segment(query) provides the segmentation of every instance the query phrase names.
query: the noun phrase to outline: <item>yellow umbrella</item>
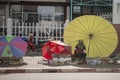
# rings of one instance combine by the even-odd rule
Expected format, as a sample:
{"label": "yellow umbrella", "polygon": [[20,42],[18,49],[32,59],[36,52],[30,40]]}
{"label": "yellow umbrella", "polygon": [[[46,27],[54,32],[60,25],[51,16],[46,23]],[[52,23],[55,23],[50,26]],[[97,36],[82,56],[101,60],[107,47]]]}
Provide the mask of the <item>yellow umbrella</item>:
{"label": "yellow umbrella", "polygon": [[78,40],[82,39],[84,41],[86,48],[87,57],[108,57],[115,49],[118,43],[118,38],[117,33],[113,26],[108,21],[103,18],[97,16],[91,15],[86,15],[84,16],[79,17],[75,18],[72,22],[71,20],[70,24],[65,28],[64,33],[64,42],[70,45],[71,47],[72,45],[72,51],[73,55],[74,49],[78,41]]}

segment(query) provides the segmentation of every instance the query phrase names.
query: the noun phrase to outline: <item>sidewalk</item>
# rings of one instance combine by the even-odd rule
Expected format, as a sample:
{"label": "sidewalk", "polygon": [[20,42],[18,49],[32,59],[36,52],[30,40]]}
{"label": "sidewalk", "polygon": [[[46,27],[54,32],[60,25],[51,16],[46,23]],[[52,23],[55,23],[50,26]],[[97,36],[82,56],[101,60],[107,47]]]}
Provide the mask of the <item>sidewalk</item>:
{"label": "sidewalk", "polygon": [[57,72],[64,73],[79,72],[120,72],[120,68],[119,67],[120,65],[85,65],[87,64],[81,65],[72,65],[56,66],[51,66],[38,63],[38,62],[42,62],[43,61],[41,56],[27,56],[23,57],[24,62],[26,63],[25,65],[15,66],[9,66],[9,65],[5,67],[0,67],[0,73],[50,73]]}

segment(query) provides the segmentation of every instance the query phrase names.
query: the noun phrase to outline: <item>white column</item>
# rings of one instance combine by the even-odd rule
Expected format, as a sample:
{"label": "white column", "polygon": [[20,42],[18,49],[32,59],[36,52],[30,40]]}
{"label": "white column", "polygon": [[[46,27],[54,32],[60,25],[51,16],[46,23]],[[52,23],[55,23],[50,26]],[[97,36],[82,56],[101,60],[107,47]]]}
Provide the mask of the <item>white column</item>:
{"label": "white column", "polygon": [[4,20],[2,20],[3,22],[3,35],[5,35],[5,17],[4,15],[2,19]]}
{"label": "white column", "polygon": [[7,36],[12,36],[12,20],[13,19],[9,18],[7,20]]}
{"label": "white column", "polygon": [[66,19],[66,20],[64,24],[64,28],[68,26],[69,24],[69,19]]}
{"label": "white column", "polygon": [[113,24],[120,24],[120,0],[113,0],[113,19],[112,17],[113,21],[112,20]]}
{"label": "white column", "polygon": [[39,23],[36,23],[36,45],[38,45],[38,41],[39,35],[39,31],[38,26],[39,28]]}
{"label": "white column", "polygon": [[10,7],[9,9],[9,4],[6,4],[6,12],[5,10],[6,19],[10,18],[9,17]]}

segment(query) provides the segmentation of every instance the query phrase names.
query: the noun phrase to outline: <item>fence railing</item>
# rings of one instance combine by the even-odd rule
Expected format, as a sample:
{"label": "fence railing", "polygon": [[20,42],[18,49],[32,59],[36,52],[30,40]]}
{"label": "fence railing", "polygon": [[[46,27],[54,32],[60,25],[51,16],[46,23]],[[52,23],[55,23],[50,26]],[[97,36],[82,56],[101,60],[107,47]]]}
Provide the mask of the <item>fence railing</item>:
{"label": "fence railing", "polygon": [[112,22],[112,12],[105,12],[107,13],[102,13],[97,16],[99,16],[104,18],[110,22]]}
{"label": "fence railing", "polygon": [[9,34],[13,36],[22,36],[23,38],[27,38],[31,32],[32,34],[33,32],[33,36],[34,34],[36,44],[38,44],[40,40],[41,41],[47,41],[52,38],[54,38],[56,40],[61,40],[62,42],[63,38],[64,25],[67,25],[62,22],[58,22],[54,21],[55,22],[48,21],[44,21],[37,23],[29,23],[21,22],[23,23],[18,22],[14,22],[14,24],[12,23],[11,25],[10,20],[7,26],[0,26],[0,30],[2,31],[0,31],[2,35],[9,35]]}

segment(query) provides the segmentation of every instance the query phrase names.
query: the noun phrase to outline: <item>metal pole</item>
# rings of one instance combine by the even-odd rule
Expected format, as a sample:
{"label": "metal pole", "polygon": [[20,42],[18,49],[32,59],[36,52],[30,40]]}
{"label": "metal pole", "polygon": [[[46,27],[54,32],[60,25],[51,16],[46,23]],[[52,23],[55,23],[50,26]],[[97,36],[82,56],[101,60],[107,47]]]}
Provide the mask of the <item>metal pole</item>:
{"label": "metal pole", "polygon": [[91,39],[93,38],[93,34],[91,33],[90,32],[89,37],[90,41],[89,39],[88,51],[88,58],[90,54],[90,52],[89,54],[90,48]]}
{"label": "metal pole", "polygon": [[89,56],[90,52],[89,54],[90,49],[90,45],[91,39],[89,40],[88,51],[88,58]]}
{"label": "metal pole", "polygon": [[70,0],[70,21],[72,20],[73,14],[72,16],[73,12],[73,3],[72,5],[73,0]]}

